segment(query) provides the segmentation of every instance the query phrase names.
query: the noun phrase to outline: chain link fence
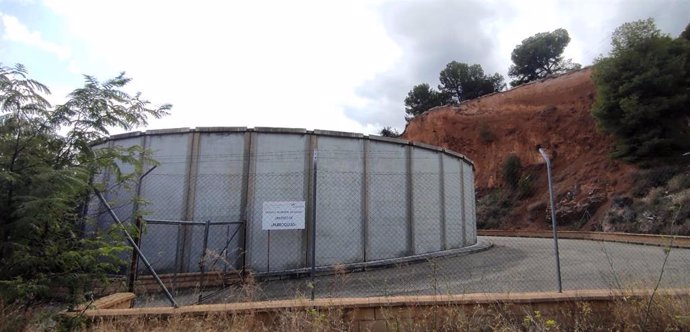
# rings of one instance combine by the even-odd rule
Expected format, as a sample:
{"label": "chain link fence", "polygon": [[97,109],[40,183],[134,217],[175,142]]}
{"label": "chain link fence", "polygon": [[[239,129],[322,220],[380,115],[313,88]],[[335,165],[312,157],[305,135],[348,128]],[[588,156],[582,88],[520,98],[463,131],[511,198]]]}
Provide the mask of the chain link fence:
{"label": "chain link fence", "polygon": [[[557,289],[553,240],[542,232],[541,237],[479,236],[476,253],[463,249],[463,225],[457,220],[442,217],[439,209],[417,209],[414,213],[414,231],[407,231],[406,207],[384,202],[400,202],[393,197],[407,195],[404,188],[390,184],[404,176],[389,173],[369,174],[368,182],[381,184],[377,188],[388,195],[369,196],[367,204],[371,207],[365,231],[345,221],[361,219],[360,210],[352,201],[361,197],[352,193],[331,197],[317,193],[316,228],[317,235],[316,256],[317,275],[313,280],[308,277],[309,253],[308,231],[265,231],[266,251],[254,258],[253,267],[242,282],[215,289],[204,301],[216,303],[255,300],[288,299],[298,297],[309,298],[312,290],[316,297],[348,297],[553,291]],[[660,239],[656,245],[564,238],[567,230],[559,241],[563,290],[592,289],[609,289],[615,291],[653,287],[686,288],[690,283],[690,249],[682,248],[670,238]],[[444,206],[447,211],[474,205],[460,199],[461,193],[448,193],[448,199],[441,205],[437,186],[439,173],[421,174],[419,184],[415,189],[420,193],[414,204]],[[363,180],[350,173],[324,173],[323,186],[359,187]],[[656,189],[649,189],[671,201],[683,199],[676,196],[689,188],[672,193]],[[277,182],[276,176],[265,176],[256,180],[259,186]],[[675,210],[675,224],[684,225],[688,219],[680,220],[684,204]],[[197,293],[177,293],[181,298],[188,297],[188,303],[197,298]],[[165,304],[157,296],[148,300],[149,305]],[[603,218],[611,220],[619,207],[615,206]],[[648,213],[641,212],[635,222],[643,222]],[[637,199],[648,200],[647,195],[635,198],[629,206],[633,208]],[[361,241],[366,231],[370,242],[365,246]],[[294,183],[301,183],[301,179],[290,179]]]}
{"label": "chain link fence", "polygon": [[[439,199],[438,181],[439,173],[413,173],[420,180],[414,188],[418,193],[413,202],[430,208],[415,209],[413,216],[413,232],[406,232],[394,226],[406,223],[405,207],[385,204],[386,194],[368,198],[371,209],[367,224],[367,233],[378,241],[367,249],[367,255],[372,261],[370,265],[356,264],[363,254],[358,243],[351,243],[349,239],[361,237],[360,231],[343,222],[340,209],[318,211],[322,205],[317,203],[317,232],[337,234],[341,239],[330,241],[316,241],[317,266],[328,266],[313,282],[308,278],[263,279],[251,287],[251,299],[258,300],[308,298],[312,289],[317,297],[361,297],[382,296],[557,291],[557,280],[554,244],[546,217],[550,216],[548,208],[543,210],[538,225],[526,230],[480,230],[474,250],[463,250],[460,224],[450,218],[444,218],[438,207],[445,206],[445,211],[464,208],[459,193],[446,193],[446,200]],[[610,209],[589,212],[589,219],[580,225],[564,224],[559,232],[560,261],[563,290],[600,289],[622,292],[635,289],[674,288],[686,289],[690,284],[690,239],[677,232],[690,223],[690,179],[686,173],[663,174],[662,179],[650,180],[647,185],[635,182],[631,197],[613,196]],[[406,195],[405,186],[394,186],[395,173],[369,174],[368,183],[381,183],[378,188],[389,195]],[[247,293],[240,285],[210,300],[214,302],[230,302],[246,299]],[[360,184],[349,174],[327,174],[335,184]],[[651,234],[660,229],[670,230],[669,236],[636,236],[642,228]],[[563,191],[557,206],[567,206],[567,200],[578,199]],[[606,236],[593,236],[589,231],[596,231],[607,227]],[[657,227],[639,228],[651,222],[650,215],[655,215]],[[648,179],[650,171],[642,171],[634,177]],[[617,232],[639,229],[634,235],[626,236]],[[465,206],[475,206],[470,202],[464,202]],[[629,219],[619,220],[623,214]],[[398,256],[407,259],[389,259]],[[342,220],[335,224],[329,220]],[[353,257],[347,261],[341,257]],[[499,229],[510,225],[499,225]]]}
{"label": "chain link fence", "polygon": [[[124,188],[110,187],[107,197],[114,210],[136,234],[143,253],[180,304],[210,303],[301,298],[348,297],[553,291],[557,289],[556,261],[551,233],[548,205],[532,203],[546,200],[542,190],[506,187],[482,192],[475,198],[472,166],[435,151],[411,151],[409,146],[394,150],[373,144],[363,147],[370,159],[347,150],[320,150],[316,157],[305,150],[253,153],[254,162],[246,165],[237,153],[220,154],[208,164],[195,165],[187,159],[168,157],[165,162],[186,167],[162,167]],[[626,194],[600,192],[583,188],[556,188],[556,215],[559,220],[561,277],[563,290],[593,289],[686,288],[690,285],[690,239],[690,206],[690,175],[685,167],[671,167],[636,172]],[[302,215],[292,229],[272,229],[266,226],[266,202],[303,203]],[[144,294],[138,300],[140,306],[168,304],[150,280],[149,271],[136,259],[137,267],[123,266],[123,273],[135,272],[137,292]],[[91,231],[105,230],[112,222],[94,202],[89,210],[96,221]],[[681,235],[677,237],[619,237],[617,232]],[[222,172],[214,165],[234,162],[241,166],[236,172]],[[521,215],[521,230],[505,221]],[[608,233],[607,237],[594,237],[590,231]]]}

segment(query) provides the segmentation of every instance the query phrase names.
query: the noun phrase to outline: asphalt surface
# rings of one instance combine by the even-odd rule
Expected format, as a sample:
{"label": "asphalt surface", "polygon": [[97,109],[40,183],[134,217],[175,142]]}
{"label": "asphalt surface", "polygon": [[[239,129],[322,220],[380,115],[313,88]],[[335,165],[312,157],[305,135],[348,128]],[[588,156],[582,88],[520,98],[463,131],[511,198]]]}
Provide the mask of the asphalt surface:
{"label": "asphalt surface", "polygon": [[[316,297],[357,297],[403,295],[456,294],[508,292],[557,291],[556,263],[552,239],[495,237],[480,237],[493,243],[493,247],[485,251],[469,254],[435,258],[425,262],[407,264],[369,271],[348,273],[317,277],[314,288]],[[666,260],[666,250],[661,247],[596,241],[560,239],[559,244],[562,284],[563,290],[592,289],[628,289],[653,288],[659,280],[661,288],[690,288],[690,249],[670,249]],[[309,298],[311,294],[309,278],[267,281],[244,287],[236,286],[223,289],[205,289],[203,303],[221,303],[254,300],[288,299],[302,297]],[[166,306],[170,303],[161,294],[139,297],[136,306]],[[177,303],[184,305],[197,303],[199,289],[175,293]]]}

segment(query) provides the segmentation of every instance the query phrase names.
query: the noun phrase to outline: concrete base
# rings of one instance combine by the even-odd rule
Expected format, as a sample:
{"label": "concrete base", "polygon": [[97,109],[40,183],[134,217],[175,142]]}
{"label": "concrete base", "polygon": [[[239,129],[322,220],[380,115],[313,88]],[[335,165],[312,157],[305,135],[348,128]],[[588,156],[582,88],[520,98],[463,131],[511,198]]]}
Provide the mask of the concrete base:
{"label": "concrete base", "polygon": [[[395,258],[370,261],[366,262],[338,265],[338,269],[343,269],[347,272],[355,272],[374,269],[390,267],[405,263],[411,263],[425,261],[433,258],[469,254],[487,250],[494,245],[486,239],[478,239],[476,244],[471,246],[428,253]],[[311,270],[308,268],[302,268],[276,272],[269,272],[255,273],[254,276],[260,280],[269,280],[293,278],[298,278],[308,276]],[[330,275],[336,273],[335,266],[318,266],[315,271],[317,275]]]}

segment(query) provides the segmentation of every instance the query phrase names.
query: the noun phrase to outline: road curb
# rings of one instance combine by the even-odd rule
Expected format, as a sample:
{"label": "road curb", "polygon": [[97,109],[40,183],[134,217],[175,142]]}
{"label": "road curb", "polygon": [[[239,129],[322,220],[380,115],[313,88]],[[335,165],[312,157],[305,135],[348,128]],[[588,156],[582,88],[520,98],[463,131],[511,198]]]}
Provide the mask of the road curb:
{"label": "road curb", "polygon": [[[320,276],[323,275],[332,275],[339,271],[354,272],[364,271],[389,267],[404,264],[415,263],[435,258],[456,256],[469,254],[484,251],[489,249],[494,245],[487,239],[477,239],[477,243],[471,246],[422,254],[395,258],[354,263],[344,264],[333,266],[334,265],[316,267],[316,274]],[[301,278],[309,275],[311,268],[301,268],[299,269],[286,270],[275,272],[264,272],[254,273],[254,277],[262,281],[271,280],[277,280],[295,278]]]}
{"label": "road curb", "polygon": [[[572,239],[602,241],[635,244],[680,248],[690,248],[690,236],[664,235],[641,234],[631,233],[607,232],[562,231],[558,231],[558,237],[564,239]],[[515,231],[499,230],[477,230],[478,236],[515,237],[538,238],[553,238],[553,231],[523,231],[519,230]]]}

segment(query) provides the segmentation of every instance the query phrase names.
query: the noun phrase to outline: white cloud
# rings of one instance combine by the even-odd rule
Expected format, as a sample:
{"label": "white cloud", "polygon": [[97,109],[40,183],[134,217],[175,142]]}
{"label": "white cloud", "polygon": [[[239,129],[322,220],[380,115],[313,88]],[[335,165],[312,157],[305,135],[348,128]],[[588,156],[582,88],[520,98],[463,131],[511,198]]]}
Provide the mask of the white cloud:
{"label": "white cloud", "polygon": [[53,54],[62,60],[66,60],[69,57],[70,53],[69,49],[55,43],[45,40],[38,31],[32,31],[17,18],[11,15],[0,13],[0,19],[2,22],[4,29],[3,38],[6,40],[25,44]]}
{"label": "white cloud", "polygon": [[[478,0],[369,1],[365,0],[335,1],[306,0],[198,1],[155,0],[141,1],[43,0],[43,4],[56,14],[75,53],[66,69],[73,74],[80,69],[104,79],[123,70],[135,79],[132,85],[152,101],[173,103],[172,116],[151,122],[151,127],[246,126],[302,127],[370,133],[385,125],[403,126],[405,93],[414,85],[425,81],[434,84],[442,67],[451,60],[482,64],[486,72],[507,74],[512,49],[524,39],[536,33],[565,27],[573,40],[564,55],[586,65],[598,54],[606,51],[610,33],[616,25],[643,14],[655,16],[661,8],[673,8],[668,15],[687,16],[687,1],[665,0],[558,1]],[[23,39],[42,40],[39,35],[24,28]],[[671,19],[658,19],[661,26]]]}
{"label": "white cloud", "polygon": [[331,3],[313,0],[232,2],[198,1],[193,3],[173,1],[142,1],[125,0],[117,2],[71,1],[46,0],[46,5],[63,18],[69,32],[88,45],[93,58],[101,60],[111,74],[124,70],[135,79],[132,84],[154,102],[171,102],[174,106],[172,116],[151,123],[151,127],[236,126],[261,126],[300,127],[349,131],[363,131],[371,129],[344,115],[343,108],[354,96],[355,87],[393,64],[400,51],[388,37],[375,12],[366,1]]}

